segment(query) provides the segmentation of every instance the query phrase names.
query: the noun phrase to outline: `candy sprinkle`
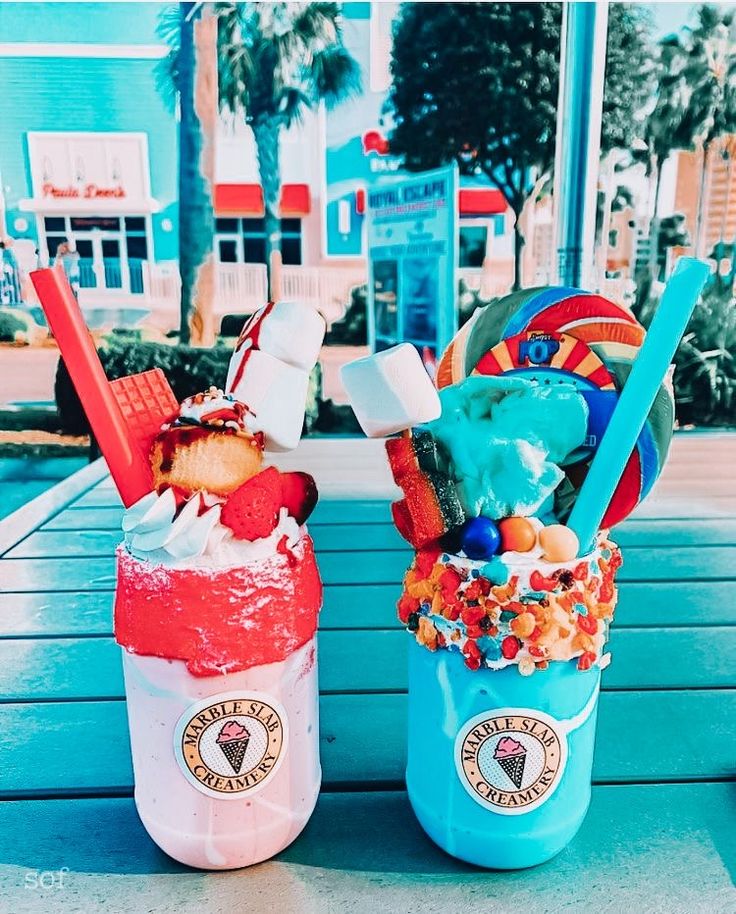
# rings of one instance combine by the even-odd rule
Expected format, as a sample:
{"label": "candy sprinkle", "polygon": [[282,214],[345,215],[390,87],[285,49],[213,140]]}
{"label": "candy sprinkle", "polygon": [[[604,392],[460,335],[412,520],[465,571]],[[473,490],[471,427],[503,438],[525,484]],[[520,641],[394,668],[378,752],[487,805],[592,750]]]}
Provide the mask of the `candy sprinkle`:
{"label": "candy sprinkle", "polygon": [[[509,568],[499,561],[490,563],[429,549],[420,552],[405,577],[404,590],[398,605],[399,618],[408,630],[429,650],[444,649],[460,653],[469,669],[500,669],[514,664],[525,677],[548,668],[550,662],[576,662],[578,670],[585,671],[596,665],[603,669],[610,661],[610,655],[603,653],[617,598],[614,576],[621,563],[618,546],[602,537],[598,549],[590,556],[562,567],[543,562],[529,573],[509,575]],[[602,571],[597,561],[604,549],[610,556]],[[497,584],[501,565],[507,584]]]}

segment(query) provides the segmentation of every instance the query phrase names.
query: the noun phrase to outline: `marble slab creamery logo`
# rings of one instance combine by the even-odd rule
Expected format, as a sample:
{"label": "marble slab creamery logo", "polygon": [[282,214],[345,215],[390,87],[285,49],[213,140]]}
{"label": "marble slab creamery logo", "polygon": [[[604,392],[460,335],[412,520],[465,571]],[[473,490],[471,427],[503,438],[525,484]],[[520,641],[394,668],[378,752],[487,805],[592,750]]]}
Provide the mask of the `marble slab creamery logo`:
{"label": "marble slab creamery logo", "polygon": [[287,720],[283,706],[272,697],[258,693],[230,693],[212,696],[188,708],[176,725],[174,739],[174,753],[183,774],[195,788],[208,795],[223,799],[237,798],[255,792],[266,784],[280,765],[286,748]]}
{"label": "marble slab creamery logo", "polygon": [[499,814],[514,815],[526,813],[538,807],[550,797],[558,785],[566,761],[567,745],[565,736],[557,721],[542,712],[525,709],[497,709],[478,715],[464,725],[456,739],[455,750],[456,769],[464,787],[475,801]]}

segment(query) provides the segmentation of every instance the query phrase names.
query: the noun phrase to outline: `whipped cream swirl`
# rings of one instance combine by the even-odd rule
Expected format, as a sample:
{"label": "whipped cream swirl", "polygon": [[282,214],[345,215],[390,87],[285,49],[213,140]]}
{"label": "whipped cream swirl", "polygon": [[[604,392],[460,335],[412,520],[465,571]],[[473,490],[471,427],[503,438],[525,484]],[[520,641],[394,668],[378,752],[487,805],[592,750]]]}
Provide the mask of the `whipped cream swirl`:
{"label": "whipped cream swirl", "polygon": [[287,548],[293,548],[303,532],[297,522],[285,508],[281,509],[277,525],[269,536],[253,541],[236,538],[230,529],[221,523],[221,504],[215,497],[203,492],[195,493],[179,510],[174,490],[166,489],[159,496],[154,492],[149,493],[129,508],[123,518],[122,526],[126,548],[135,558],[170,567],[225,567],[259,561],[274,556],[285,536]]}

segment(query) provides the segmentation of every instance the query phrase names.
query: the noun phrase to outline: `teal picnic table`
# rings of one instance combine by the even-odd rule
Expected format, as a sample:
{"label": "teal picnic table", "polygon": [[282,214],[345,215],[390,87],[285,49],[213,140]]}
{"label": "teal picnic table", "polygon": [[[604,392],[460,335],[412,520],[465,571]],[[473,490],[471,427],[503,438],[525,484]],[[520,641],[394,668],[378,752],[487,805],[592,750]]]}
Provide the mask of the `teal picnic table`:
{"label": "teal picnic table", "polygon": [[[0,523],[0,912],[133,912],[444,912],[661,912],[667,914],[736,912],[736,848],[734,726],[736,718],[736,435],[678,435],[670,463],[652,498],[616,532],[625,554],[610,666],[603,678],[592,806],[579,836],[554,861],[528,872],[485,872],[447,857],[426,838],[414,819],[404,789],[407,636],[395,622],[394,605],[410,553],[390,524],[387,497],[344,498],[329,490],[310,522],[326,587],[320,635],[322,794],[311,822],[297,841],[273,861],[229,874],[191,871],[161,853],[147,836],[135,812],[119,648],[112,639],[113,554],[123,510],[101,462],[88,467]],[[338,470],[364,492],[375,492],[360,480],[369,470],[365,459]]]}

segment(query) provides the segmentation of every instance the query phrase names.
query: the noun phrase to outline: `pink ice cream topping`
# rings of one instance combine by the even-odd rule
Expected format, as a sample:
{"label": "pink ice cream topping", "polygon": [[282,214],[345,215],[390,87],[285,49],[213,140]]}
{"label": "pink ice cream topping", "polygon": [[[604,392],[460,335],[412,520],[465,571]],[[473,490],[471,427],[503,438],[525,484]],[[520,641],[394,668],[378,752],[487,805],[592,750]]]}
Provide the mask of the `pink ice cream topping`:
{"label": "pink ice cream topping", "polygon": [[216,740],[217,744],[248,738],[250,735],[246,728],[233,720],[224,724]]}
{"label": "pink ice cream topping", "polygon": [[509,757],[517,755],[523,754],[527,751],[522,744],[510,737],[504,737],[499,740],[494,752],[494,758],[497,759]]}

